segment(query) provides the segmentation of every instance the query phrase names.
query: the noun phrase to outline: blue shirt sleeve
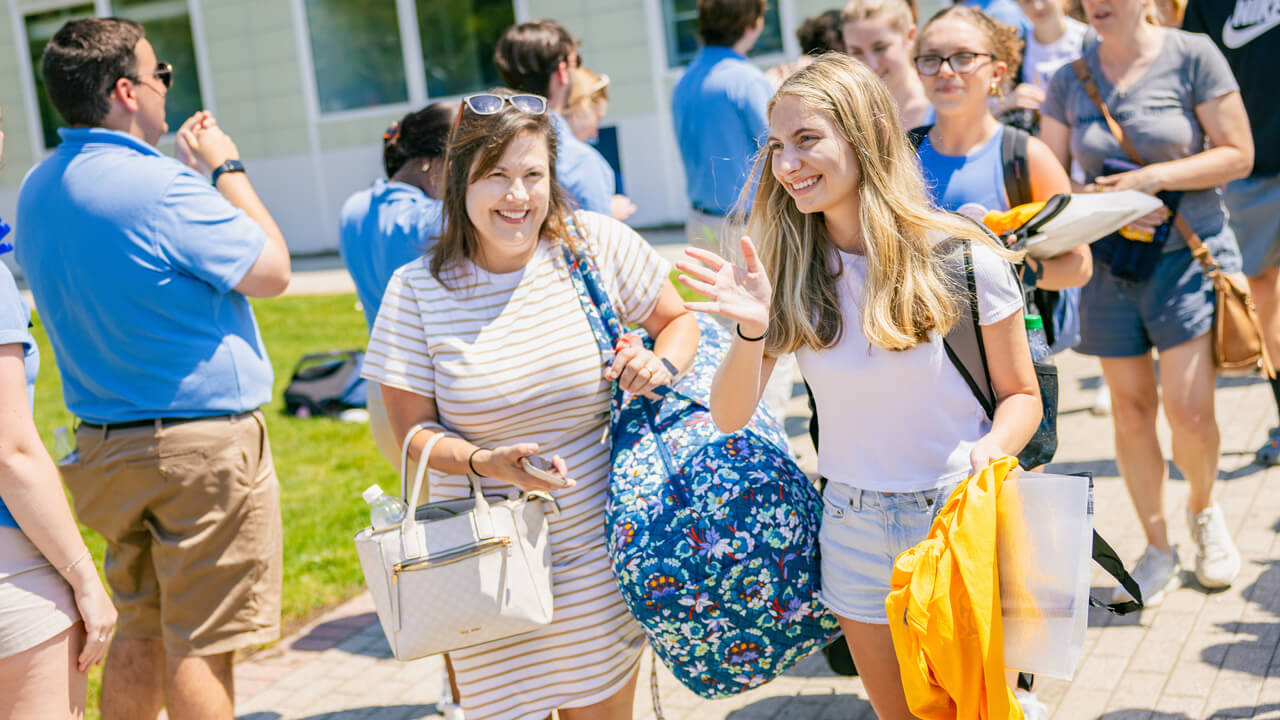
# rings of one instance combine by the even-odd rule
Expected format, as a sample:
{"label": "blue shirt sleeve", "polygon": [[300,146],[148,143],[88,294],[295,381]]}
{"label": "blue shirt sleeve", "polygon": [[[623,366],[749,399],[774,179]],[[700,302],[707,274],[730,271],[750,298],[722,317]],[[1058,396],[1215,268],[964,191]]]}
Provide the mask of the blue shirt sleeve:
{"label": "blue shirt sleeve", "polygon": [[202,177],[192,172],[181,172],[171,183],[161,204],[154,227],[154,241],[159,252],[177,268],[208,284],[220,292],[229,292],[243,279],[258,258],[267,240],[265,231],[245,213],[231,204]]}
{"label": "blue shirt sleeve", "polygon": [[616,186],[616,179],[611,168],[600,153],[593,147],[587,144],[582,171],[584,177],[591,176],[595,180],[579,182],[580,199],[582,203],[582,209],[607,215],[611,213],[613,191]]}

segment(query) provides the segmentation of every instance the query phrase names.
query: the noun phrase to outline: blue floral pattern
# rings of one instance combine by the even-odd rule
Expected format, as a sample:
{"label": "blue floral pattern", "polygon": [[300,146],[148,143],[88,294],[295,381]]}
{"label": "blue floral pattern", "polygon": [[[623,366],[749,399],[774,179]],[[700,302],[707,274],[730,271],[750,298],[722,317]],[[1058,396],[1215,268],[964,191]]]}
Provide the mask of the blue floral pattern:
{"label": "blue floral pattern", "polygon": [[[762,405],[746,428],[726,436],[716,428],[708,410],[711,380],[729,342],[721,327],[700,314],[699,325],[702,335],[693,368],[658,400],[624,395],[615,387],[612,409],[613,459],[605,526],[612,566],[625,602],[647,633],[656,652],[684,685],[707,699],[732,695],[768,682],[802,658],[826,645],[839,630],[835,618],[820,602],[818,534],[823,505],[819,493],[795,463],[781,426]],[[565,250],[571,276],[606,360],[624,331],[605,295],[592,261],[584,250]]]}

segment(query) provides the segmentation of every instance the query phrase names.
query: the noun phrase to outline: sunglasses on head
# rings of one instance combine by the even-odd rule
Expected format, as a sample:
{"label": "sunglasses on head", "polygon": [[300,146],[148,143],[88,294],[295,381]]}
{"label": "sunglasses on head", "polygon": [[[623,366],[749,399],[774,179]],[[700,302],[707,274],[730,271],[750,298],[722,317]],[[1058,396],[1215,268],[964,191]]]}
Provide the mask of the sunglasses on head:
{"label": "sunglasses on head", "polygon": [[[174,71],[172,65],[167,62],[158,62],[155,70],[147,73],[142,73],[142,76],[155,76],[167,90],[172,88],[174,77]],[[134,82],[138,82],[138,77],[130,77]]]}
{"label": "sunglasses on head", "polygon": [[547,106],[547,101],[545,97],[533,94],[500,95],[489,93],[478,93],[463,98],[464,105],[477,115],[492,115],[498,113],[502,108],[504,104],[508,102],[518,110],[531,114],[545,114]]}

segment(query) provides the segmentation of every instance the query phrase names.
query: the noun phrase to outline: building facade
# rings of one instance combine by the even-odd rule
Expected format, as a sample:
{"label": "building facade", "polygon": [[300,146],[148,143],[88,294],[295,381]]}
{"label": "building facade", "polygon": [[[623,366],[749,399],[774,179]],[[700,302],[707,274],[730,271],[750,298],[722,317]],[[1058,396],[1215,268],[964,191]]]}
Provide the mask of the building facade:
{"label": "building facade", "polygon": [[[696,47],[695,0],[0,0],[0,105],[5,133],[4,164],[0,169],[0,217],[14,220],[18,187],[27,170],[55,145],[60,121],[45,98],[37,67],[44,43],[67,19],[92,15],[129,17],[144,23],[159,58],[175,65],[175,83],[169,97],[169,126],[174,129],[195,110],[208,108],[235,141],[255,184],[295,254],[326,253],[337,249],[337,217],[343,199],[381,175],[381,134],[391,121],[433,100],[451,99],[498,84],[491,62],[492,44],[509,23],[543,17],[557,19],[581,41],[580,53],[587,67],[611,77],[609,115],[604,124],[603,150],[618,167],[621,186],[639,208],[629,222],[639,227],[681,223],[688,211],[681,166],[670,117],[670,92]],[[766,31],[752,58],[765,67],[799,55],[794,31],[804,19],[838,5],[841,0],[771,0]],[[162,151],[172,152],[172,134],[160,143]],[[14,223],[17,242],[21,242],[21,224]]]}

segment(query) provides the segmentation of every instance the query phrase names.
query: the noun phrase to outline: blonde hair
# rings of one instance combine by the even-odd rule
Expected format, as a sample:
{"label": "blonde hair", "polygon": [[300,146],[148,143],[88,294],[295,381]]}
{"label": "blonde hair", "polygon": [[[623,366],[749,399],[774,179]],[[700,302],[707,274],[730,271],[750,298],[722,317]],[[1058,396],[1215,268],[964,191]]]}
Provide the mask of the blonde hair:
{"label": "blonde hair", "polygon": [[594,102],[598,100],[609,101],[608,88],[610,81],[609,75],[599,75],[584,67],[579,66],[573,70],[570,94],[565,111],[589,109]]}
{"label": "blonde hair", "polygon": [[841,24],[871,20],[883,20],[896,32],[905,35],[914,23],[912,9],[905,0],[849,0],[841,12]]}
{"label": "blonde hair", "polygon": [[[868,270],[861,317],[862,330],[872,344],[892,351],[909,350],[928,340],[930,332],[947,333],[956,318],[958,293],[935,251],[936,233],[992,244],[987,234],[966,219],[934,209],[929,202],[913,148],[899,123],[897,107],[886,87],[867,66],[840,53],[826,53],[788,78],[768,105],[770,114],[781,97],[792,97],[828,115],[844,141],[854,150],[861,172],[858,188],[860,229]],[[754,169],[760,173],[746,232],[759,242],[762,260],[774,289],[765,351],[774,357],[803,347],[822,349],[838,343],[844,329],[837,289],[840,270],[829,263],[833,247],[820,214],[801,214],[784,186],[773,175],[772,154],[767,146],[759,153]]]}

